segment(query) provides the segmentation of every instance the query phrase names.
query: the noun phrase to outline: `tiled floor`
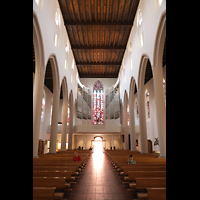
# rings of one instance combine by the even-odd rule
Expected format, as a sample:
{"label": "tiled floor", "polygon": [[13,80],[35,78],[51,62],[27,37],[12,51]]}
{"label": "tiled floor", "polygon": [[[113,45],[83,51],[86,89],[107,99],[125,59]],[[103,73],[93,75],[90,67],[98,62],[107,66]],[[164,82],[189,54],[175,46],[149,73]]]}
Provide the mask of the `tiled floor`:
{"label": "tiled floor", "polygon": [[82,175],[80,175],[80,179],[77,182],[73,187],[73,191],[69,192],[66,192],[65,196],[64,198],[68,200],[129,200],[133,199],[134,195],[133,192],[128,192],[125,187],[122,183],[122,181],[116,173],[109,162],[106,156],[101,152],[93,153],[90,157],[86,167],[85,168]]}

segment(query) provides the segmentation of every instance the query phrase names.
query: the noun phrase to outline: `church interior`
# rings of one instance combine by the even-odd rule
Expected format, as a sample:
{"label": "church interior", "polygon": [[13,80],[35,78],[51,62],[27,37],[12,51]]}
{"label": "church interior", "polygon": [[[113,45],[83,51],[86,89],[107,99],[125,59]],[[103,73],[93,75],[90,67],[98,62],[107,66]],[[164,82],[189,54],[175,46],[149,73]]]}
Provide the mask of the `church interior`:
{"label": "church interior", "polygon": [[[48,195],[52,194],[54,199],[166,199],[166,0],[33,0],[33,173],[33,189],[34,199],[52,199]],[[43,177],[49,178],[49,183],[56,175],[55,169],[60,170],[59,179],[65,177],[65,188],[49,187],[45,185],[48,180],[39,180]],[[128,171],[127,161],[131,153],[136,162],[136,172]],[[71,162],[75,152],[79,153],[81,161]],[[158,185],[152,181],[155,185],[148,184],[150,177],[159,181]],[[89,193],[90,184],[95,185],[94,189],[95,193]],[[114,188],[104,183],[104,179],[109,179]],[[64,174],[63,170],[72,171],[67,179]],[[145,179],[146,187],[139,186],[143,179]],[[109,173],[103,173],[106,169]]]}

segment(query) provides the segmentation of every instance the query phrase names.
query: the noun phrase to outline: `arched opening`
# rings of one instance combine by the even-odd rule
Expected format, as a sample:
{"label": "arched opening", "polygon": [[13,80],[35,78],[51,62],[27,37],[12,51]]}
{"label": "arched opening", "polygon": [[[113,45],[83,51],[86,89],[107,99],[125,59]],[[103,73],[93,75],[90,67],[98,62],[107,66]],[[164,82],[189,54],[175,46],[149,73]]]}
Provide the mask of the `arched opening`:
{"label": "arched opening", "polygon": [[[152,96],[154,86],[153,88],[153,84],[151,88],[153,89],[151,90],[152,92],[150,95],[149,88],[148,90],[145,86],[146,89],[145,90],[144,95],[145,93],[145,106],[146,120],[149,121],[151,116],[151,110],[153,110],[149,107],[151,107],[150,104],[150,96]],[[146,65],[145,76],[144,81],[144,85],[146,85],[153,77],[152,67],[149,58]]]}
{"label": "arched opening", "polygon": [[36,14],[33,11],[33,157],[38,157],[38,148],[39,140],[41,116],[41,112],[42,100],[43,93],[44,73],[44,51],[42,38],[40,28]]}
{"label": "arched opening", "polygon": [[103,140],[104,142],[106,141],[102,139],[104,138],[100,136],[95,136],[93,141],[92,139],[92,146],[94,154],[93,153],[94,159],[93,158],[94,166],[97,170],[101,168],[103,163]]}
{"label": "arched opening", "polygon": [[157,125],[158,133],[158,137],[160,152],[160,157],[166,157],[166,100],[165,102],[166,95],[165,91],[166,85],[166,11],[164,11],[161,17],[157,31],[154,48],[154,55],[153,59],[154,63],[154,72],[155,76],[154,81],[155,101],[156,105]]}
{"label": "arched opening", "polygon": [[144,54],[141,59],[139,71],[138,80],[138,91],[139,117],[140,134],[139,137],[139,148],[142,153],[148,153],[147,138],[147,126],[146,122],[145,99],[145,85],[153,76],[152,70],[152,66],[149,57],[145,54]]}
{"label": "arched opening", "polygon": [[129,119],[130,123],[129,121],[130,131],[130,139],[131,151],[135,151],[137,150],[136,145],[136,130],[135,125],[136,127],[137,114],[135,117],[135,102],[137,90],[136,83],[134,77],[131,78],[129,93]]}
{"label": "arched opening", "polygon": [[46,67],[44,80],[44,84],[48,90],[52,93],[53,100],[52,111],[51,123],[50,136],[50,148],[49,153],[56,153],[57,141],[58,120],[59,112],[59,104],[60,98],[59,100],[60,95],[59,78],[57,61],[55,56],[53,55],[51,55],[48,60],[47,63]]}
{"label": "arched opening", "polygon": [[103,148],[102,143],[102,137],[95,137],[94,140],[93,144],[93,148],[95,153],[97,152],[101,152]]}

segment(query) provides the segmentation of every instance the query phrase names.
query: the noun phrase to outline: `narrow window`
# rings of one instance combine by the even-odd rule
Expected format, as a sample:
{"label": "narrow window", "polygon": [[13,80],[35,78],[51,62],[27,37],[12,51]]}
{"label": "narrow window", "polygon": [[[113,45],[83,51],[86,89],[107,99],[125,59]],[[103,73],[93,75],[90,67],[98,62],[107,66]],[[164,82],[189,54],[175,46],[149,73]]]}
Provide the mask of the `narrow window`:
{"label": "narrow window", "polygon": [[104,122],[103,105],[104,107],[103,103],[104,105],[103,97],[104,93],[103,95],[103,87],[102,83],[98,80],[94,85],[93,90],[93,124],[103,124]]}

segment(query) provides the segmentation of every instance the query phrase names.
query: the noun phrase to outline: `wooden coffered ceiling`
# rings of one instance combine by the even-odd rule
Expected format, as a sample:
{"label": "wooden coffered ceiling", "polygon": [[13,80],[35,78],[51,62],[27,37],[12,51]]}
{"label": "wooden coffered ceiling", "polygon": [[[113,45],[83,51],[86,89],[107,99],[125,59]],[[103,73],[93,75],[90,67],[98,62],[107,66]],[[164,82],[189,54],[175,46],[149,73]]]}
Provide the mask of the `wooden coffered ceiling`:
{"label": "wooden coffered ceiling", "polygon": [[98,77],[113,78],[117,78],[130,33],[132,27],[139,1],[140,0],[58,0],[68,35],[79,73],[80,78],[94,78]]}

